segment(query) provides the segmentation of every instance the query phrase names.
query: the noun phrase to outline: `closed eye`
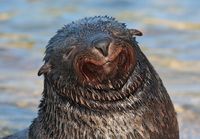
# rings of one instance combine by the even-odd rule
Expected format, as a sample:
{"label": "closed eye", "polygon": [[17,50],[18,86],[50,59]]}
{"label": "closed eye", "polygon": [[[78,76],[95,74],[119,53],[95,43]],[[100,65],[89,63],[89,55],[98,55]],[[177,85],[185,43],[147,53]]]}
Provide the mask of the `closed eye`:
{"label": "closed eye", "polygon": [[71,46],[73,47],[69,47],[65,52],[63,55],[63,57],[64,61],[70,60],[69,59],[70,57],[73,52],[73,51],[75,47],[76,46]]}
{"label": "closed eye", "polygon": [[127,32],[123,31],[114,30],[116,31],[112,31],[113,35],[117,37],[123,37],[121,38],[126,37],[127,37]]}
{"label": "closed eye", "polygon": [[128,42],[129,44],[130,40],[130,36],[128,36],[128,34],[126,32],[122,31],[123,32],[117,31],[113,31],[113,34],[116,38],[121,39],[124,41]]}

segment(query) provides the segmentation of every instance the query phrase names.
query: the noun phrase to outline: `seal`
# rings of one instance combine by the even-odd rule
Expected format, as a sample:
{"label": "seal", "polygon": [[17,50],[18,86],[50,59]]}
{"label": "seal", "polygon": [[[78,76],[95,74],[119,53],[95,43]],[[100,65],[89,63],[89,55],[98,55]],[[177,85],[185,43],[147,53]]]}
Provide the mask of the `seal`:
{"label": "seal", "polygon": [[69,24],[60,29],[54,37],[50,39],[46,49],[44,60],[44,64],[39,70],[38,75],[44,75],[44,87],[43,96],[39,108],[38,116],[33,121],[28,130],[27,138],[32,139],[101,139],[162,139],[179,139],[179,132],[176,114],[170,98],[159,76],[141,50],[136,40],[135,36],[142,36],[142,33],[136,29],[128,29],[125,24],[117,21],[114,18],[106,16],[96,16],[94,17],[85,18]]}

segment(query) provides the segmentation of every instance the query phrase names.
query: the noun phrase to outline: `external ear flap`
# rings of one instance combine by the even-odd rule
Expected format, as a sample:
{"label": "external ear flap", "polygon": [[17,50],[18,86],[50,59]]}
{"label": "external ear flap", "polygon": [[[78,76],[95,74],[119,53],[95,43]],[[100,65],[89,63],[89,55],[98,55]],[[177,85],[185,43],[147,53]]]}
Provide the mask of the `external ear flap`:
{"label": "external ear flap", "polygon": [[130,34],[133,36],[142,36],[144,34],[142,32],[136,29],[128,29]]}
{"label": "external ear flap", "polygon": [[48,62],[46,63],[40,68],[38,72],[38,76],[41,76],[43,74],[48,74],[51,70],[52,66],[51,68],[51,64],[49,64]]}

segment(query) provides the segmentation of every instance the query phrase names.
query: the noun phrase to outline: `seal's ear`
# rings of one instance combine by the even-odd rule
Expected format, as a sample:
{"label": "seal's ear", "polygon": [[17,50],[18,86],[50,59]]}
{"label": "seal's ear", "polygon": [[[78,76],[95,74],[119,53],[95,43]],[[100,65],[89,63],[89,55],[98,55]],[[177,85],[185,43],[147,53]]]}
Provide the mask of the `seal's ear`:
{"label": "seal's ear", "polygon": [[142,32],[136,29],[128,29],[130,34],[133,36],[142,36],[144,34]]}
{"label": "seal's ear", "polygon": [[48,63],[46,63],[40,68],[38,72],[38,76],[41,76],[43,74],[48,74],[51,70],[52,67],[50,63],[46,62]]}

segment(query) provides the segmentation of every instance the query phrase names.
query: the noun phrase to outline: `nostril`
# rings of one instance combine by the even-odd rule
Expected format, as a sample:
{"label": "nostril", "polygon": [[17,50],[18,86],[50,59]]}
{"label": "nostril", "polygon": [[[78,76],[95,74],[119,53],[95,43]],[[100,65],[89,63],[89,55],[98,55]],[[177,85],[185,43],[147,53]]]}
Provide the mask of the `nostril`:
{"label": "nostril", "polygon": [[108,38],[102,38],[104,39],[100,39],[93,41],[93,46],[105,56],[109,55],[108,54],[108,50],[110,43],[110,39]]}

